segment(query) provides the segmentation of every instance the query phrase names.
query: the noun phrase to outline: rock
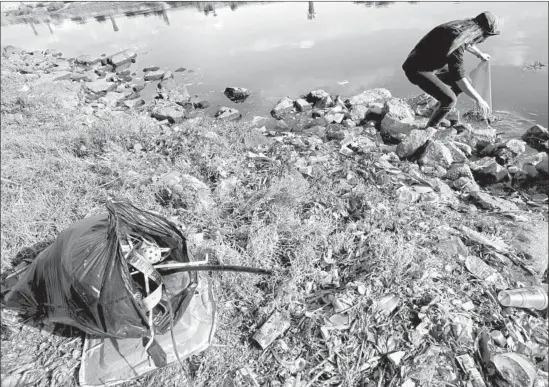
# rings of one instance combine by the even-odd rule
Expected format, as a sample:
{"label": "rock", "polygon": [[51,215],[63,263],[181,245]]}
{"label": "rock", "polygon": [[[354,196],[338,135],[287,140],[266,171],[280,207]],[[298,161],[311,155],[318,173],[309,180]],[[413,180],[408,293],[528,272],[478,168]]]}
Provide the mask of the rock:
{"label": "rock", "polygon": [[307,129],[304,129],[302,132],[305,134],[311,135],[315,135],[322,138],[323,137],[325,136],[327,132],[327,128],[319,125],[315,126]]}
{"label": "rock", "polygon": [[84,65],[89,66],[100,62],[102,58],[84,54],[86,55],[81,55],[76,58],[75,61],[76,64]]}
{"label": "rock", "polygon": [[366,119],[366,115],[368,114],[369,110],[369,108],[363,105],[355,105],[351,107],[350,113],[350,117],[354,122],[359,123]]}
{"label": "rock", "polygon": [[536,150],[545,152],[549,152],[549,134],[548,129],[540,125],[534,125],[523,134],[522,139],[532,148]]}
{"label": "rock", "polygon": [[391,143],[397,143],[401,141],[410,134],[411,130],[416,129],[411,125],[406,123],[402,123],[393,119],[386,115],[381,122],[381,128],[380,132],[382,137],[384,141]]}
{"label": "rock", "polygon": [[146,84],[143,82],[138,82],[140,83],[135,83],[131,85],[132,90],[136,92],[138,92],[142,90],[146,87]]}
{"label": "rock", "polygon": [[475,205],[483,209],[488,210],[511,211],[520,211],[516,204],[510,201],[503,199],[495,197],[487,193],[478,191],[479,192],[475,192],[469,196],[469,199],[473,201]]}
{"label": "rock", "polygon": [[56,49],[55,49],[47,48],[44,53],[53,57],[60,57],[62,56],[62,52]]}
{"label": "rock", "polygon": [[363,105],[368,106],[368,104],[376,102],[383,102],[391,98],[392,96],[390,91],[384,88],[377,88],[375,89],[367,90],[360,94],[352,97],[347,101],[347,104],[352,106],[357,105]]}
{"label": "rock", "polygon": [[134,52],[130,50],[125,50],[111,56],[106,59],[108,63],[115,67],[116,68],[118,68],[126,64],[130,64],[136,57],[138,55]]}
{"label": "rock", "polygon": [[439,140],[443,142],[449,141],[453,141],[457,135],[457,131],[453,128],[447,128],[445,129],[441,129],[437,130],[437,131],[433,137],[433,140]]}
{"label": "rock", "polygon": [[160,97],[166,100],[171,101],[178,103],[183,103],[188,101],[191,97],[187,89],[185,84],[182,82],[178,82],[173,78],[164,79],[158,83],[157,88],[157,92]]}
{"label": "rock", "polygon": [[325,113],[322,110],[314,108],[311,114],[312,118],[319,118],[324,117]]}
{"label": "rock", "polygon": [[439,165],[435,166],[422,166],[420,169],[424,174],[431,177],[442,178],[446,177],[447,174],[447,170]]}
{"label": "rock", "polygon": [[71,81],[80,82],[91,82],[97,80],[97,76],[92,71],[85,73],[72,73],[70,76]]}
{"label": "rock", "polygon": [[352,128],[357,126],[356,122],[354,120],[350,119],[347,119],[343,121],[343,125],[348,128]]}
{"label": "rock", "polygon": [[415,118],[415,114],[411,108],[406,102],[405,100],[397,98],[391,98],[385,102],[382,113],[383,117],[388,117],[394,120],[402,123],[411,124]]}
{"label": "rock", "polygon": [[182,67],[179,68],[174,71],[177,72],[182,72],[186,71],[186,68]]}
{"label": "rock", "polygon": [[481,184],[491,184],[505,181],[509,179],[509,174],[507,169],[498,164],[494,157],[485,157],[481,159],[470,164],[476,180]]}
{"label": "rock", "polygon": [[336,114],[330,113],[329,113],[324,116],[324,117],[326,121],[328,124],[333,123],[340,123],[342,122],[344,118],[344,114],[340,113],[334,113]]}
{"label": "rock", "polygon": [[[474,128],[468,124],[462,124],[464,129],[459,133],[456,137],[456,141],[469,145],[471,148],[479,150],[496,141],[497,134],[495,128]],[[458,126],[454,126],[455,129]]]}
{"label": "rock", "polygon": [[412,130],[409,135],[404,138],[398,145],[396,149],[396,153],[399,158],[403,159],[412,157],[422,150],[422,149],[426,144],[428,140],[432,138],[437,131],[433,128],[428,128],[425,130]]}
{"label": "rock", "polygon": [[543,153],[541,159],[535,166],[536,169],[540,174],[548,176],[549,172],[549,164],[548,155],[547,153]]}
{"label": "rock", "polygon": [[329,94],[323,90],[319,89],[320,90],[314,90],[308,93],[305,99],[309,103],[314,105],[321,100],[326,97],[329,97]]}
{"label": "rock", "polygon": [[511,139],[505,142],[505,144],[506,148],[510,150],[514,154],[518,156],[526,151],[526,142],[516,139]]}
{"label": "rock", "polygon": [[292,100],[288,97],[285,97],[281,99],[271,111],[271,115],[275,118],[278,119],[282,119],[283,115],[291,112],[293,109],[294,104]]}
{"label": "rock", "polygon": [[238,110],[232,108],[226,107],[220,107],[215,116],[217,119],[230,121],[240,119],[241,115]]}
{"label": "rock", "polygon": [[284,131],[290,131],[290,128],[288,124],[283,120],[278,120],[276,124],[276,129]]}
{"label": "rock", "polygon": [[211,106],[210,102],[204,100],[196,103],[196,108],[199,109],[205,109]]}
{"label": "rock", "polygon": [[428,94],[424,93],[412,98],[407,101],[410,106],[416,115],[426,117],[430,117],[434,111],[436,105],[437,105],[438,101],[434,98]]}
{"label": "rock", "polygon": [[174,78],[174,74],[170,71],[169,70],[165,72],[162,78],[164,80],[172,78]]}
{"label": "rock", "polygon": [[105,95],[98,99],[98,103],[102,103],[107,107],[113,107],[117,105],[124,97],[123,93],[119,93],[112,91],[111,92],[107,92],[106,95]]}
{"label": "rock", "polygon": [[145,101],[143,99],[139,98],[135,99],[127,100],[123,101],[123,105],[129,108],[134,108],[138,107],[143,106],[145,105]]}
{"label": "rock", "polygon": [[53,81],[60,81],[71,80],[73,75],[73,73],[69,72],[59,72],[55,74],[55,79],[54,77]]}
{"label": "rock", "polygon": [[423,166],[435,166],[439,165],[446,169],[450,167],[453,161],[453,159],[450,151],[442,142],[438,141],[430,141],[426,148],[424,152],[421,156],[419,160],[419,164]]}
{"label": "rock", "polygon": [[52,63],[53,66],[52,71],[69,71],[71,70],[71,66],[70,62],[64,59],[59,59],[61,58],[57,59],[53,62]]}
{"label": "rock", "polygon": [[122,78],[125,77],[129,76],[131,72],[129,69],[125,69],[127,70],[124,70],[117,72],[116,73],[117,76]]}
{"label": "rock", "polygon": [[311,110],[312,108],[311,104],[310,104],[304,99],[300,98],[295,101],[295,107],[298,112],[303,112]]}
{"label": "rock", "polygon": [[449,128],[451,126],[451,122],[447,119],[445,118],[441,120],[439,124],[440,127]]}
{"label": "rock", "polygon": [[368,112],[369,114],[380,115],[378,116],[382,115],[383,111],[383,108],[384,104],[375,102],[368,104]]}
{"label": "rock", "polygon": [[462,176],[452,182],[452,185],[454,189],[465,192],[476,192],[480,190],[480,188],[473,178],[469,178],[464,176]]}
{"label": "rock", "polygon": [[459,163],[454,163],[449,167],[447,171],[446,178],[451,181],[454,181],[461,177],[465,177],[469,179],[474,180],[474,177],[472,172],[468,165],[464,163],[461,163],[457,162]]}
{"label": "rock", "polygon": [[153,71],[147,72],[144,76],[144,80],[147,81],[152,81],[159,80],[163,78],[165,74],[165,71],[161,70],[155,70],[157,71]]}
{"label": "rock", "polygon": [[167,119],[171,123],[178,123],[182,122],[185,116],[185,112],[179,107],[165,106],[157,106],[152,110],[151,115],[152,117],[158,119],[156,120],[162,121]]}
{"label": "rock", "polygon": [[326,109],[335,106],[333,99],[329,96],[326,96],[321,99],[321,100],[316,103],[315,103],[314,107],[318,109]]}
{"label": "rock", "polygon": [[13,56],[24,54],[25,52],[23,49],[9,45],[8,45],[2,48],[2,56],[6,57],[4,58],[9,58]]}
{"label": "rock", "polygon": [[245,101],[251,94],[251,91],[247,89],[238,87],[227,87],[224,92],[224,95],[228,98],[233,102],[237,103],[241,103]]}
{"label": "rock", "polygon": [[145,72],[156,71],[160,69],[160,67],[155,65],[153,65],[143,68],[143,72]]}
{"label": "rock", "polygon": [[467,157],[470,157],[472,154],[472,150],[470,146],[466,144],[455,141],[453,141],[454,145],[460,149]]}
{"label": "rock", "polygon": [[106,93],[110,91],[112,91],[116,89],[117,85],[116,83],[108,82],[108,81],[104,79],[100,79],[93,82],[87,83],[83,85],[86,89],[93,93],[97,94],[102,93]]}
{"label": "rock", "polygon": [[468,162],[468,159],[466,155],[462,152],[460,148],[458,148],[452,141],[448,141],[443,143],[446,145],[446,146],[450,151],[452,155],[454,162],[460,162],[458,163]]}

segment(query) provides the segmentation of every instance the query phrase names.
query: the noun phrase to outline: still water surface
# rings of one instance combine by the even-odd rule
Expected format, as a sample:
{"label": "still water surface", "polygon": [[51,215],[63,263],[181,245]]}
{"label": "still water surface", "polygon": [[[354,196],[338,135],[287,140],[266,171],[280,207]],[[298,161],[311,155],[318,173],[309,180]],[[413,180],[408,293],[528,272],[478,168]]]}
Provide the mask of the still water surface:
{"label": "still water surface", "polygon": [[[58,49],[66,56],[110,54],[128,48],[136,49],[138,76],[142,75],[141,68],[150,65],[172,70],[182,67],[196,71],[188,91],[210,101],[214,110],[218,106],[235,107],[247,116],[268,116],[271,108],[283,96],[294,98],[318,88],[344,96],[351,96],[369,88],[386,87],[397,97],[407,97],[418,94],[420,90],[408,82],[401,69],[401,64],[418,40],[433,27],[447,21],[474,16],[487,9],[504,19],[503,34],[489,39],[479,47],[491,55],[493,110],[508,111],[527,119],[521,121],[522,128],[510,130],[520,132],[532,122],[548,126],[548,75],[547,66],[535,72],[522,69],[527,62],[548,62],[548,2],[469,2],[465,3],[363,2],[293,2],[289,3],[247,3],[232,7],[213,4],[206,10],[195,7],[181,7],[151,14],[117,15],[60,21],[53,24],[27,24],[5,25],[1,27],[1,43],[19,46],[29,50]],[[246,87],[254,94],[243,104],[233,104],[222,93],[226,86]],[[471,71],[478,63],[478,58],[466,53],[466,67]],[[464,103],[469,98],[462,96]]]}

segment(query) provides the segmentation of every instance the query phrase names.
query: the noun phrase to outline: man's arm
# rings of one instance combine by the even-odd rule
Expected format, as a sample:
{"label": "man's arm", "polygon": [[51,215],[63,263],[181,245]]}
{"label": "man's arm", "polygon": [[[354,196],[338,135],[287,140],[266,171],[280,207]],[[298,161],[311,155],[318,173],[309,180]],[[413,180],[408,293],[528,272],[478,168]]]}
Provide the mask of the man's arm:
{"label": "man's arm", "polygon": [[479,108],[482,112],[485,117],[490,113],[490,108],[487,103],[474,88],[470,83],[467,78],[462,78],[456,82],[460,89],[467,95],[474,100],[475,100]]}
{"label": "man's arm", "polygon": [[490,59],[490,55],[489,54],[485,54],[480,51],[476,45],[471,45],[466,47],[466,50],[478,57],[478,58],[483,60],[486,61]]}

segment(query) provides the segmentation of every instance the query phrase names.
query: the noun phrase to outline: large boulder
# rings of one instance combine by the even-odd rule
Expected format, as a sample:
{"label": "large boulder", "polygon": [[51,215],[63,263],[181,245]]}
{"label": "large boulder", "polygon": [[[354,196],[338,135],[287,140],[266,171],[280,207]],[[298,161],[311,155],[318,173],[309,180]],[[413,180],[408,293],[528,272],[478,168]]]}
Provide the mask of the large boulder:
{"label": "large boulder", "polygon": [[107,63],[112,65],[115,69],[121,67],[134,61],[137,55],[134,51],[130,50],[125,50],[111,56],[107,58]]}
{"label": "large boulder", "polygon": [[323,90],[319,89],[320,90],[314,90],[308,93],[306,97],[305,98],[307,102],[314,105],[322,99],[326,97],[329,97],[329,93]]}
{"label": "large boulder", "polygon": [[229,121],[237,120],[237,119],[241,118],[241,116],[240,112],[236,109],[231,108],[227,107],[220,107],[218,111],[216,112],[215,116],[217,119]]}
{"label": "large boulder", "polygon": [[382,137],[385,142],[390,143],[398,143],[408,136],[413,129],[417,129],[415,127],[409,124],[400,122],[391,118],[387,116],[382,119],[381,124],[381,128],[380,132]]}
{"label": "large boulder", "polygon": [[282,119],[284,115],[290,113],[294,108],[294,101],[288,97],[284,97],[279,101],[271,111],[271,115],[275,118],[278,119]]}
{"label": "large boulder", "polygon": [[426,144],[433,136],[436,132],[436,129],[432,128],[428,128],[424,130],[412,130],[409,135],[402,140],[398,145],[396,149],[396,153],[399,158],[403,159],[410,158],[414,156],[423,149]]}
{"label": "large boulder", "polygon": [[239,87],[227,87],[224,92],[224,95],[228,98],[233,102],[237,103],[241,103],[245,101],[251,94],[251,91],[247,89]]}
{"label": "large boulder", "polygon": [[507,169],[498,164],[495,158],[491,157],[485,157],[481,159],[471,163],[471,169],[475,177],[476,181],[482,184],[492,184],[506,181],[510,179],[509,173]]}
{"label": "large boulder", "polygon": [[529,215],[530,219],[526,222],[515,222],[511,225],[513,238],[510,238],[510,245],[528,260],[528,264],[533,267],[537,274],[542,274],[547,268],[549,260],[548,236],[548,222],[541,217],[533,215]]}
{"label": "large boulder", "polygon": [[165,79],[158,83],[157,88],[157,92],[160,97],[165,100],[172,101],[177,103],[181,103],[189,101],[191,97],[187,89],[186,85],[182,82],[178,82],[173,78]]}
{"label": "large boulder", "polygon": [[382,113],[385,117],[389,117],[393,119],[402,123],[410,123],[414,122],[415,114],[411,108],[405,100],[397,98],[391,98],[385,102]]}
{"label": "large boulder", "polygon": [[436,166],[438,165],[446,169],[450,167],[453,161],[453,159],[450,151],[441,141],[436,140],[430,142],[425,149],[419,160],[419,164],[423,166]]}
{"label": "large boulder", "polygon": [[447,128],[443,129],[438,129],[434,136],[433,135],[433,140],[439,140],[443,142],[452,141],[454,140],[457,135],[457,131],[453,128]]}
{"label": "large boulder", "polygon": [[367,106],[371,103],[378,102],[383,102],[391,98],[392,96],[390,91],[384,88],[378,88],[374,89],[368,90],[360,94],[354,96],[350,98],[346,101],[348,105],[363,105]]}
{"label": "large boulder", "polygon": [[522,139],[532,148],[536,150],[545,152],[549,152],[549,134],[548,129],[540,125],[535,125],[529,129],[523,134]]}

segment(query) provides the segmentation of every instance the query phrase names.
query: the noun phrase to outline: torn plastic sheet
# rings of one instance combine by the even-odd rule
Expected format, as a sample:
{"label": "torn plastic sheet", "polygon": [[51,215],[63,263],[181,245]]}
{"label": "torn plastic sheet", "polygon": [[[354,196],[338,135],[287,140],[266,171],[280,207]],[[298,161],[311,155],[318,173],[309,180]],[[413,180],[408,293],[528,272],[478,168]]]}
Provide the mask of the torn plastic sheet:
{"label": "torn plastic sheet", "polygon": [[[153,362],[144,349],[142,338],[120,340],[108,338],[97,338],[87,335],[85,341],[79,376],[80,385],[84,387],[111,386],[140,377],[157,369]],[[185,359],[208,348],[214,335],[216,316],[216,305],[209,280],[201,278],[195,294],[186,310],[179,321],[174,325],[173,332],[181,360]],[[167,365],[178,361],[173,347],[170,331],[162,335],[156,335],[155,338],[167,355]]]}
{"label": "torn plastic sheet", "polygon": [[492,111],[491,78],[490,63],[489,61],[481,61],[475,69],[471,71],[469,75],[471,79],[474,88],[487,103]]}

